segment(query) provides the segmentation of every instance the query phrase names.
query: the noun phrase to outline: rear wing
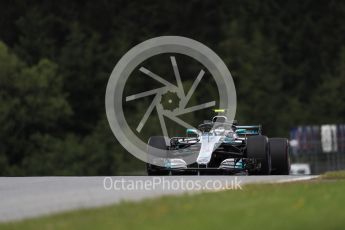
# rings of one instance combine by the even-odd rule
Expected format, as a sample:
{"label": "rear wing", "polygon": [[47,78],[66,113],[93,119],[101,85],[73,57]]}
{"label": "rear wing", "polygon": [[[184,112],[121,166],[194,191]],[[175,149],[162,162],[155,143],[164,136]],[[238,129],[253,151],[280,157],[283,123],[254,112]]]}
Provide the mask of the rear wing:
{"label": "rear wing", "polygon": [[237,133],[241,135],[261,135],[261,130],[262,132],[261,125],[257,125],[243,126],[242,125],[238,126],[237,125],[235,126],[236,130],[241,131]]}

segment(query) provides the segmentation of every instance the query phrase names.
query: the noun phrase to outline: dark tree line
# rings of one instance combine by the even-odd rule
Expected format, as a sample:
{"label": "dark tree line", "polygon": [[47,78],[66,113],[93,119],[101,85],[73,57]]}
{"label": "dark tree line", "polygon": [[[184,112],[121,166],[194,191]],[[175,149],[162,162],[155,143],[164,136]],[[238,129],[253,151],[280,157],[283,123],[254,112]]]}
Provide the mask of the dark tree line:
{"label": "dark tree line", "polygon": [[345,115],[345,95],[343,91],[345,83],[345,3],[341,1],[273,1],[236,0],[204,1],[128,1],[120,0],[84,1],[80,4],[76,1],[5,1],[0,1],[0,175],[98,175],[126,173],[143,169],[143,164],[125,152],[115,139],[108,126],[105,115],[104,98],[107,81],[114,65],[131,47],[149,38],[165,35],[178,35],[192,38],[205,44],[217,52],[229,67],[236,85],[238,101],[237,119],[242,123],[262,123],[265,134],[287,136],[290,128],[299,124],[343,123]]}

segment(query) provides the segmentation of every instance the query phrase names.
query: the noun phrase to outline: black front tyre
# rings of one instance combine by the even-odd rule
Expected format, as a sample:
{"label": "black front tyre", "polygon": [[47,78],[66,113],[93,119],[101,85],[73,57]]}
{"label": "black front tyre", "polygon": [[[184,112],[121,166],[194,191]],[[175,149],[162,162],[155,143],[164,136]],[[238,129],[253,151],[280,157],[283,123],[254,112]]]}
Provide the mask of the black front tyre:
{"label": "black front tyre", "polygon": [[146,163],[148,164],[146,164],[147,172],[148,176],[156,176],[169,175],[169,171],[167,170],[163,170],[161,167]]}
{"label": "black front tyre", "polygon": [[[167,158],[167,152],[163,152],[163,156],[162,153],[161,151],[157,151],[156,149],[167,150],[168,148],[167,143],[169,143],[169,139],[167,137],[161,136],[151,136],[148,142],[148,147],[149,157]],[[169,171],[165,170],[161,167],[154,165],[150,164],[146,164],[147,172],[148,175],[169,175]]]}
{"label": "black front tyre", "polygon": [[254,170],[248,173],[252,174],[265,175],[270,175],[271,171],[271,159],[268,142],[268,138],[265,136],[259,135],[257,136],[251,136],[247,138],[247,158],[248,158],[256,159],[259,164],[261,165],[260,169]]}
{"label": "black front tyre", "polygon": [[272,163],[272,174],[277,175],[289,175],[290,168],[289,147],[288,140],[285,138],[270,138],[269,141],[269,146],[271,155]]}

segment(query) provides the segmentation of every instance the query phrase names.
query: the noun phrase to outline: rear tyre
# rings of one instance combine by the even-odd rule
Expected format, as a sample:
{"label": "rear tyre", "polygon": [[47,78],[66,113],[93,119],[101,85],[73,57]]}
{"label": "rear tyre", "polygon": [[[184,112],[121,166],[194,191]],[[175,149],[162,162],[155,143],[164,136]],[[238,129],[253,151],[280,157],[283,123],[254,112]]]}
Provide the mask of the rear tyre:
{"label": "rear tyre", "polygon": [[269,146],[271,155],[272,165],[272,174],[279,175],[289,175],[290,170],[290,166],[289,149],[288,140],[285,138],[270,138],[269,141]]}
{"label": "rear tyre", "polygon": [[[149,157],[166,158],[167,156],[167,151],[162,153],[161,151],[157,151],[157,149],[163,150],[167,150],[168,148],[167,143],[169,143],[169,138],[162,136],[151,136],[148,142],[148,149]],[[158,175],[169,175],[169,171],[165,170],[161,167],[154,165],[150,164],[146,164],[147,172],[148,175],[153,175],[151,176]]]}
{"label": "rear tyre", "polygon": [[247,158],[251,158],[256,159],[259,164],[261,165],[260,169],[254,170],[251,171],[250,174],[265,175],[269,175],[271,172],[271,159],[268,142],[268,138],[265,136],[259,135],[257,136],[251,136],[247,138]]}

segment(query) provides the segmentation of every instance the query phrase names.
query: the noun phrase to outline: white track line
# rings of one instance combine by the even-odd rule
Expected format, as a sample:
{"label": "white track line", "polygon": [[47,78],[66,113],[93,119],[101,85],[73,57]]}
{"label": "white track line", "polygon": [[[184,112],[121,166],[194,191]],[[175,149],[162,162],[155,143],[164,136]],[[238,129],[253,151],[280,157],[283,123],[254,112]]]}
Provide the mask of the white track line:
{"label": "white track line", "polygon": [[284,183],[291,182],[304,181],[318,178],[321,176],[317,175],[312,175],[314,176],[309,176],[294,178],[285,179],[279,180],[273,183]]}

